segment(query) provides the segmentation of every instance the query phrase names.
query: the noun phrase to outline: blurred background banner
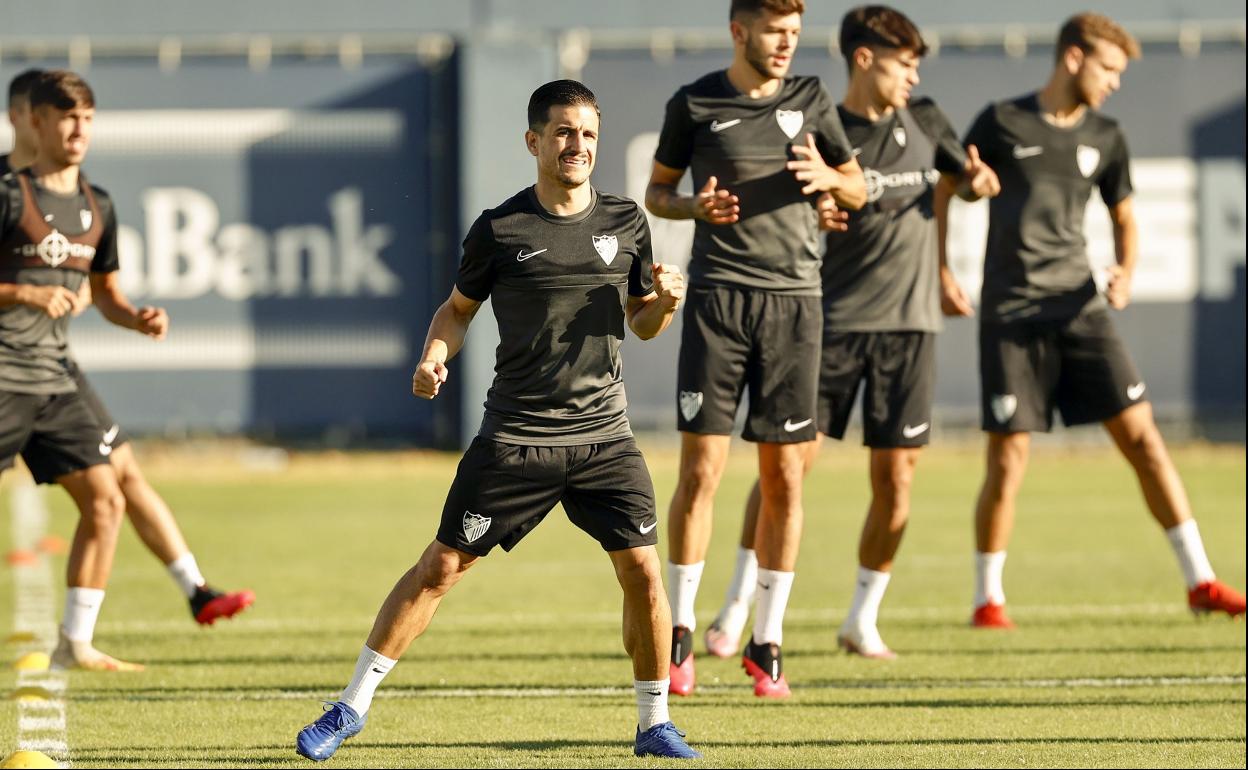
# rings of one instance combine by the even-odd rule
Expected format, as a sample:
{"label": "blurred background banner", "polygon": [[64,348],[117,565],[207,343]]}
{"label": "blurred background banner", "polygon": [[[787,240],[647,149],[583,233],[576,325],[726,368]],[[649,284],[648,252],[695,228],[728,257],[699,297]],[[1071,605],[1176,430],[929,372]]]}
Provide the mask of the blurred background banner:
{"label": "blurred background banner", "polygon": [[[118,418],[137,433],[231,433],[344,442],[390,438],[423,445],[453,446],[474,435],[491,375],[496,334],[486,305],[440,399],[430,405],[410,397],[410,379],[431,313],[451,289],[462,234],[477,215],[533,181],[533,162],[522,146],[525,104],[534,86],[559,76],[580,78],[598,93],[605,119],[595,184],[602,189],[642,199],[665,102],[678,87],[731,60],[726,1],[698,0],[610,5],[488,0],[460,3],[300,0],[198,4],[114,0],[108,3],[11,0],[0,7],[0,78],[30,67],[72,67],[86,74],[101,107],[86,173],[115,197],[122,225],[123,282],[135,301],[165,305],[174,320],[169,340],[158,345],[110,327],[91,312],[74,322],[74,349]],[[1105,110],[1123,122],[1133,155],[1142,248],[1134,303],[1118,320],[1163,421],[1203,436],[1244,440],[1245,229],[1244,120],[1245,27],[1243,5],[1226,2],[1114,2],[1098,7],[1138,34],[1145,48]],[[899,6],[919,22],[933,47],[916,93],[934,97],[961,132],[985,104],[1038,88],[1048,74],[1058,24],[1083,6],[1062,1],[1033,6],[962,0]],[[635,428],[673,431],[678,325],[654,342],[626,342],[625,370]],[[940,339],[936,421],[949,427],[977,424],[978,383],[974,321],[954,320]],[[819,75],[838,99],[846,81],[834,33],[847,3],[811,3],[794,72]],[[985,207],[955,204],[950,240],[953,265],[969,290],[978,291],[986,219]],[[651,219],[659,259],[686,263],[692,225]],[[1095,200],[1087,216],[1093,265],[1100,269],[1113,261],[1107,216]]]}

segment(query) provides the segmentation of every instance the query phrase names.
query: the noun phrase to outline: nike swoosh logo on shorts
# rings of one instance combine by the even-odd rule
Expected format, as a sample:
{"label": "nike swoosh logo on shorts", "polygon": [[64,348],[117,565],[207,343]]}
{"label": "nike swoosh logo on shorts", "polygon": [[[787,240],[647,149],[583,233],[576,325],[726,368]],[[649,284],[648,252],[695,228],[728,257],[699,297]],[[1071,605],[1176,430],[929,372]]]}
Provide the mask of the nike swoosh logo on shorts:
{"label": "nike swoosh logo on shorts", "polygon": [[103,443],[111,445],[119,433],[119,425],[115,424],[107,431],[103,435]]}
{"label": "nike swoosh logo on shorts", "polygon": [[1146,388],[1145,383],[1141,382],[1127,387],[1127,394],[1130,400],[1135,401],[1139,399],[1143,394]]}
{"label": "nike swoosh logo on shorts", "polygon": [[926,422],[914,427],[907,425],[903,426],[902,431],[903,436],[907,439],[912,439],[922,434],[928,430],[930,423]]}
{"label": "nike swoosh logo on shorts", "polygon": [[113,450],[113,447],[105,443],[100,443],[98,447],[99,453],[103,456],[109,456]]}
{"label": "nike swoosh logo on shorts", "polygon": [[1015,145],[1013,149],[1012,154],[1015,159],[1023,159],[1040,155],[1044,150],[1043,146],[1027,146]]}
{"label": "nike swoosh logo on shorts", "polygon": [[808,418],[800,422],[795,423],[790,419],[786,420],[783,427],[786,432],[793,432],[801,429],[809,425],[813,422],[813,418]]}
{"label": "nike swoosh logo on shorts", "polygon": [[741,123],[741,119],[733,119],[733,120],[722,122],[722,123],[714,119],[710,125],[710,130],[717,133],[737,125]]}
{"label": "nike swoosh logo on shorts", "polygon": [[546,252],[549,249],[544,249],[525,254],[522,248],[516,258],[518,262],[522,262],[528,259]]}
{"label": "nike swoosh logo on shorts", "polygon": [[657,525],[657,519],[649,525],[639,525],[639,531],[644,535],[649,534]]}

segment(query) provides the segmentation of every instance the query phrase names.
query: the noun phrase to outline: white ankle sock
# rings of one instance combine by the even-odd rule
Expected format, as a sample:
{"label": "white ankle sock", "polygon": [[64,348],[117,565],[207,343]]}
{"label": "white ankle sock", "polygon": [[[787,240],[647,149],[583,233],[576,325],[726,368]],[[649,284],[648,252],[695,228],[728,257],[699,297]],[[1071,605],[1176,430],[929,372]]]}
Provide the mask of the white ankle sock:
{"label": "white ankle sock", "polygon": [[725,605],[743,605],[747,607],[753,602],[757,585],[758,564],[755,550],[739,546],[735,569],[732,580],[728,587],[725,599]]}
{"label": "white ankle sock", "polygon": [[995,552],[976,552],[976,578],[974,603],[976,608],[989,603],[1004,605],[1005,601],[1002,578],[1007,552],[1003,550]]}
{"label": "white ankle sock", "polygon": [[853,600],[846,623],[862,627],[874,628],[877,624],[879,608],[891,578],[890,573],[877,571],[860,566],[857,573],[857,581]]}
{"label": "white ankle sock", "polygon": [[1215,574],[1209,561],[1195,519],[1190,519],[1165,531],[1177,558],[1189,590],[1200,584],[1215,579]]}
{"label": "white ankle sock", "polygon": [[102,589],[75,587],[71,587],[67,589],[65,609],[62,628],[67,638],[73,641],[90,642],[93,638],[94,630],[106,592]]}
{"label": "white ankle sock", "polygon": [[674,626],[682,626],[692,631],[696,629],[696,617],[694,609],[696,596],[705,563],[701,562],[687,565],[678,564],[668,561],[668,589]]}
{"label": "white ankle sock", "polygon": [[195,558],[191,552],[187,552],[167,565],[167,570],[188,599],[194,597],[197,588],[206,583]]}
{"label": "white ankle sock", "polygon": [[757,584],[758,588],[753,636],[755,644],[773,643],[780,645],[783,640],[783,619],[793,582],[795,573],[759,568]]}
{"label": "white ankle sock", "polygon": [[668,698],[670,678],[658,681],[647,681],[635,680],[634,684],[638,709],[638,727],[643,732],[656,725],[670,721],[668,706]]}
{"label": "white ankle sock", "polygon": [[340,701],[352,707],[361,717],[369,710],[376,688],[397,662],[374,651],[365,645],[359,655],[352,680],[339,698]]}

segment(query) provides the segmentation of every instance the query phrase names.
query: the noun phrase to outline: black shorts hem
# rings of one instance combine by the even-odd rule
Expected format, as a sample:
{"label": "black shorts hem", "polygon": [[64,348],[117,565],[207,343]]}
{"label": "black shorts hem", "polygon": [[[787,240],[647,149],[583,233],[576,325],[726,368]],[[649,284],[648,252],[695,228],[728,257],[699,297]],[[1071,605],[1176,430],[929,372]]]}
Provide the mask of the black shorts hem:
{"label": "black shorts hem", "polygon": [[435,541],[442,545],[471,555],[478,558],[482,558],[488,556],[489,550],[482,552],[457,542],[447,542],[443,537],[441,532],[435,533]]}
{"label": "black shorts hem", "polygon": [[80,463],[74,462],[67,462],[54,469],[37,472],[31,467],[31,475],[37,484],[45,485],[56,484],[58,479],[66,475],[100,465],[110,464],[110,458],[101,456],[100,458]]}

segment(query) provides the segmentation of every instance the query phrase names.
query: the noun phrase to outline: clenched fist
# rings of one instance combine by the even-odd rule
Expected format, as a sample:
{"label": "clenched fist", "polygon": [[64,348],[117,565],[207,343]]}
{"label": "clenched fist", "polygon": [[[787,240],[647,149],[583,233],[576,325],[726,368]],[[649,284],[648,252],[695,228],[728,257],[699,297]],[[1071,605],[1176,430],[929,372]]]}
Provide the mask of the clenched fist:
{"label": "clenched fist", "polygon": [[679,267],[670,264],[654,263],[652,268],[654,287],[660,301],[665,303],[666,308],[676,309],[685,295],[685,278]]}
{"label": "clenched fist", "polygon": [[438,395],[441,385],[448,380],[449,371],[443,362],[431,360],[421,361],[413,375],[412,391],[415,396],[426,399],[432,399]]}

